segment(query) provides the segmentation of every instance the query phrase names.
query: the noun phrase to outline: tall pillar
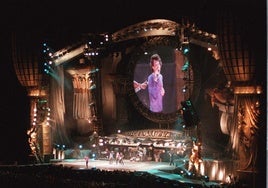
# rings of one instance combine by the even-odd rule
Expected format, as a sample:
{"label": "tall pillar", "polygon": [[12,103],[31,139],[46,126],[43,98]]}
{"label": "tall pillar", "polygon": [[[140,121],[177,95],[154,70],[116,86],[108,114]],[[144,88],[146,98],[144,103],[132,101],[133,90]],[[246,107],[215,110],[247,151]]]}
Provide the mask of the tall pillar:
{"label": "tall pillar", "polygon": [[[114,92],[116,96],[116,119],[118,123],[118,125],[128,122],[128,118],[126,102],[126,96],[128,92],[129,88],[128,79],[119,75],[115,75],[117,76],[114,76],[113,81],[112,83]],[[120,128],[119,126],[118,128]]]}

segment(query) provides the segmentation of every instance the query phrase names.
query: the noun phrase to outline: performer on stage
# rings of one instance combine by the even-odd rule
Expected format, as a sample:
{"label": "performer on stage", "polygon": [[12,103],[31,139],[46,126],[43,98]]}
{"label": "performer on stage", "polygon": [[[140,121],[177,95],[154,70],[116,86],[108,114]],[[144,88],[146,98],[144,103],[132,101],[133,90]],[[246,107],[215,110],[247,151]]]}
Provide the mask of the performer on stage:
{"label": "performer on stage", "polygon": [[197,143],[197,145],[195,141],[193,141],[193,146],[191,154],[189,160],[189,164],[188,169],[190,172],[199,174],[200,173],[200,169],[202,161],[203,161],[201,157],[201,143]]}

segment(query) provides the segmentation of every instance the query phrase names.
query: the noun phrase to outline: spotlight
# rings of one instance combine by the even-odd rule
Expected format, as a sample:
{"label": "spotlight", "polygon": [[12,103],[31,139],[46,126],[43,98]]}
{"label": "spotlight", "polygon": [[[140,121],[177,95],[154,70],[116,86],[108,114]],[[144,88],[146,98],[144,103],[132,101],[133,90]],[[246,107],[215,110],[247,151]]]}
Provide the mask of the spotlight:
{"label": "spotlight", "polygon": [[183,51],[183,54],[187,54],[189,51],[188,47],[187,49],[186,47]]}
{"label": "spotlight", "polygon": [[191,101],[189,100],[185,100],[187,101],[182,101],[181,104],[183,112],[183,117],[185,124],[186,127],[190,127],[198,124],[199,122],[199,118],[196,112],[194,107],[193,106]]}
{"label": "spotlight", "polygon": [[186,93],[187,89],[187,86],[185,86],[182,88],[182,92],[185,93]]}
{"label": "spotlight", "polygon": [[187,60],[182,67],[181,71],[182,70],[184,72],[186,72],[189,68],[189,61]]}
{"label": "spotlight", "polygon": [[181,43],[181,48],[180,49],[183,53],[185,55],[189,53],[190,49],[189,48],[189,44],[187,43],[183,43],[182,45]]}

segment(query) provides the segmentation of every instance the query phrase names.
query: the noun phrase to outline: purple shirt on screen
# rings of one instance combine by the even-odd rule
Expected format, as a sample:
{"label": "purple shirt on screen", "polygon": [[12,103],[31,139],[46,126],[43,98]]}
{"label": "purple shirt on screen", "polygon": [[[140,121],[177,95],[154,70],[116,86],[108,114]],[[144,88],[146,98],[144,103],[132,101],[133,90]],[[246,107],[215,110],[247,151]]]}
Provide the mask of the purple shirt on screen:
{"label": "purple shirt on screen", "polygon": [[162,103],[163,96],[161,92],[161,91],[163,87],[163,78],[161,74],[157,74],[152,73],[148,78],[148,88],[149,96],[150,106],[150,110],[153,112],[162,112],[163,108]]}

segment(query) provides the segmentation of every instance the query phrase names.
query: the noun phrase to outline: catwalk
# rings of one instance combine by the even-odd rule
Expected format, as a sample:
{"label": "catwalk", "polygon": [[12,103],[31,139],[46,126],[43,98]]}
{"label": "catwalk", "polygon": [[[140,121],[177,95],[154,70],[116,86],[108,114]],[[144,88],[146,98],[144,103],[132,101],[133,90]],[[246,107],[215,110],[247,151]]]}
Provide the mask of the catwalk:
{"label": "catwalk", "polygon": [[198,184],[202,186],[209,187],[215,186],[216,187],[222,187],[224,183],[215,181],[209,181],[202,178],[195,178],[188,176],[186,178],[185,174],[189,172],[184,168],[182,164],[177,164],[174,166],[170,166],[168,162],[155,162],[151,161],[145,162],[139,162],[127,160],[124,160],[124,164],[116,164],[114,161],[111,165],[108,160],[98,160],[90,159],[87,167],[85,159],[67,159],[63,160],[51,160],[51,163],[55,165],[60,165],[64,167],[70,167],[76,170],[86,170],[97,169],[107,171],[115,171],[138,172],[147,172],[153,175],[170,180],[179,182],[184,183]]}

